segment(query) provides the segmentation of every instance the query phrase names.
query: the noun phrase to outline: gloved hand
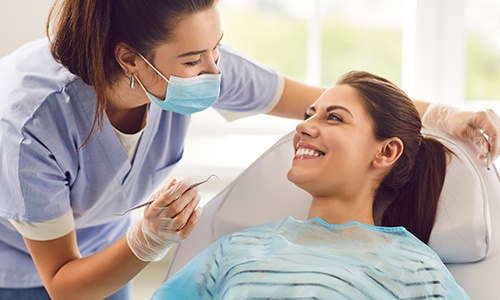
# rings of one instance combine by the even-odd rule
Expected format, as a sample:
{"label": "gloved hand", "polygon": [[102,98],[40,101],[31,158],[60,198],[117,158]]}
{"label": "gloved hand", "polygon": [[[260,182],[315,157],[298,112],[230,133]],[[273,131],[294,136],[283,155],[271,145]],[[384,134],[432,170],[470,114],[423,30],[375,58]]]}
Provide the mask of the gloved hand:
{"label": "gloved hand", "polygon": [[423,126],[440,130],[448,133],[454,136],[474,143],[479,149],[478,160],[485,160],[489,151],[493,162],[500,154],[500,143],[499,139],[500,129],[500,116],[490,109],[478,112],[464,111],[456,107],[437,103],[431,103],[422,117],[422,122]]}
{"label": "gloved hand", "polygon": [[127,232],[126,236],[128,245],[132,251],[140,260],[148,262],[161,260],[168,252],[172,244],[180,242],[189,236],[197,224],[201,213],[201,207],[197,207],[201,198],[198,192],[197,188],[191,188],[192,180],[188,178],[180,181],[172,180],[167,186],[155,193],[152,197],[153,202],[145,209],[143,219],[130,227]]}

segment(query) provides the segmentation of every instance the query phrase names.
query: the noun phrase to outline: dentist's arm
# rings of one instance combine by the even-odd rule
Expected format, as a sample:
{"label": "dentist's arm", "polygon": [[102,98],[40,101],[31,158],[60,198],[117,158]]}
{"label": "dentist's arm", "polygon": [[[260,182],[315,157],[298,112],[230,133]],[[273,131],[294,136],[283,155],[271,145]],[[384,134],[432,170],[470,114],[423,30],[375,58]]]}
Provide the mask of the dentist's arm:
{"label": "dentist's arm", "polygon": [[117,291],[122,287],[144,268],[149,263],[138,260],[128,246],[124,237],[109,247],[91,256],[82,258],[77,246],[75,230],[66,235],[58,239],[47,241],[36,241],[25,238],[25,242],[32,257],[45,287],[52,299],[103,299]]}
{"label": "dentist's arm", "polygon": [[151,261],[159,260],[167,253],[171,245],[184,239],[192,232],[198,221],[200,211],[198,207],[200,197],[197,188],[189,189],[190,181],[172,184],[155,194],[155,201],[146,208],[143,220],[129,228],[127,235],[105,249],[88,257],[82,257],[77,246],[76,234],[74,230],[65,236],[50,241],[40,241],[24,238],[26,244],[44,284],[52,299],[102,299],[111,295],[125,285]]}

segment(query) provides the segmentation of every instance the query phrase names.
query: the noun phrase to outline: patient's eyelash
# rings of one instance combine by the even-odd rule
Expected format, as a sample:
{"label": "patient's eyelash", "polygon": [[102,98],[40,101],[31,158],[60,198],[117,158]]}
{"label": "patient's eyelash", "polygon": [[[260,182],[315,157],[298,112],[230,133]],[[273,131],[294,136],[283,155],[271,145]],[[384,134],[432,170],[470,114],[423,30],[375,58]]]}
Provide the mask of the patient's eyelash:
{"label": "patient's eyelash", "polygon": [[305,120],[309,119],[312,115],[307,113],[304,113],[303,118]]}
{"label": "patient's eyelash", "polygon": [[341,118],[339,115],[333,113],[329,113],[331,114],[328,114],[327,119],[330,120],[336,120],[340,122],[343,122],[342,116]]}

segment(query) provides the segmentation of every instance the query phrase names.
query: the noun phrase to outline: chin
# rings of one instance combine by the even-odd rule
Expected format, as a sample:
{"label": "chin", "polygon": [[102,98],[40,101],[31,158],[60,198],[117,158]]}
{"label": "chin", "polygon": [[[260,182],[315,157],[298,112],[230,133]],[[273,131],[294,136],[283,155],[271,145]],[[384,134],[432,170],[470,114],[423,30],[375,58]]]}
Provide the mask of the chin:
{"label": "chin", "polygon": [[287,179],[298,187],[304,190],[306,190],[305,187],[309,181],[310,180],[307,180],[303,173],[296,171],[292,168],[287,172]]}
{"label": "chin", "polygon": [[294,180],[295,176],[295,172],[294,172],[293,168],[290,168],[288,171],[286,177],[287,175],[287,179],[293,183],[295,183]]}

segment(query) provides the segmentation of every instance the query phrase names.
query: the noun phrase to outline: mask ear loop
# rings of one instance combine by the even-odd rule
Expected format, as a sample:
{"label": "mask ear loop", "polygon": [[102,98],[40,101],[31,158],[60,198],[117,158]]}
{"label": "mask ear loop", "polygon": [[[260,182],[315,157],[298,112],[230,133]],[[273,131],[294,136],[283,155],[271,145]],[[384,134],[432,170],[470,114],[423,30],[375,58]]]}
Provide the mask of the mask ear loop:
{"label": "mask ear loop", "polygon": [[168,82],[166,83],[170,83],[170,81],[157,69],[141,54],[137,52],[137,56],[138,54],[151,68],[155,71],[166,81]]}
{"label": "mask ear loop", "polygon": [[[131,75],[132,78],[134,78],[135,82],[136,80],[147,95],[147,91],[145,87],[142,83],[137,76],[133,75]],[[132,79],[131,80],[132,82]]]}

